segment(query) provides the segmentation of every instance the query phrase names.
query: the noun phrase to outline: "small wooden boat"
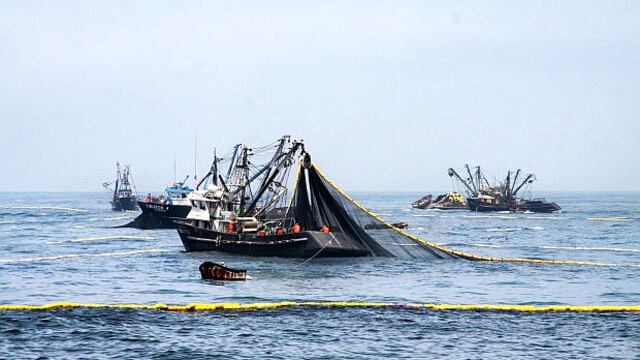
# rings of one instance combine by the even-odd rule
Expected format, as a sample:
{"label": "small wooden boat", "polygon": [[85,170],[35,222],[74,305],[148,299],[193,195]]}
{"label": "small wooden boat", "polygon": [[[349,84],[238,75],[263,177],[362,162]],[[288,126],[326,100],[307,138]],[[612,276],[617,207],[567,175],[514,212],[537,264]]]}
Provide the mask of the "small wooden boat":
{"label": "small wooden boat", "polygon": [[237,281],[246,280],[246,270],[234,269],[224,266],[224,264],[220,264],[207,261],[201,264],[199,268],[202,278],[205,279],[222,280]]}

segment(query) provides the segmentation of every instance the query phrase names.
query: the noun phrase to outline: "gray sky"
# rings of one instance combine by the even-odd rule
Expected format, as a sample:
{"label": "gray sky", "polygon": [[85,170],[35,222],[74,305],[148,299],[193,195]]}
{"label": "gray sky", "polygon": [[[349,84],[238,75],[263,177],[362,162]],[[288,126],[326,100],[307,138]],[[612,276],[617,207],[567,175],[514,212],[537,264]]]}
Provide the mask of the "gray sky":
{"label": "gray sky", "polygon": [[304,140],[317,165],[347,190],[425,190],[450,188],[446,168],[479,163],[496,176],[519,167],[538,174],[534,190],[640,190],[640,100],[640,1],[461,1],[457,2],[399,1],[272,2],[260,1],[119,1],[0,1],[0,190],[101,190],[101,182],[113,179],[116,161],[130,162],[138,188],[160,190],[173,179],[173,152],[178,160],[178,173],[193,173],[194,136],[197,131],[199,173],[209,167],[211,150],[228,151],[237,141],[264,145],[285,132]]}

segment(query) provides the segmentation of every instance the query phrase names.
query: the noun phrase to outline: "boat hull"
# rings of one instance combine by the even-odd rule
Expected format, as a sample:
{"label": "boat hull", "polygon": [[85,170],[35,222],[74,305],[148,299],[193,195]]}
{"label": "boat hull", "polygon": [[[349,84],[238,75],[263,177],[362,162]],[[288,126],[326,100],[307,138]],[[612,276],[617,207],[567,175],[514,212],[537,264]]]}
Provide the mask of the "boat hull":
{"label": "boat hull", "polygon": [[188,205],[178,205],[155,202],[144,202],[140,201],[138,205],[142,213],[127,226],[142,229],[169,229],[176,228],[175,220],[185,219],[192,207]]}
{"label": "boat hull", "polygon": [[279,235],[272,235],[260,236],[222,233],[193,226],[188,222],[176,221],[178,232],[186,251],[190,252],[197,251],[216,251],[251,256],[299,258],[322,257],[354,257],[369,256],[369,251],[363,248],[352,246],[350,239],[343,238],[344,234],[334,233],[324,233],[317,231],[305,231],[298,233],[291,233]]}
{"label": "boat hull", "polygon": [[554,202],[549,203],[541,201],[537,201],[526,201],[518,206],[521,211],[528,211],[542,213],[548,213],[558,211],[562,208]]}
{"label": "boat hull", "polygon": [[465,204],[431,204],[425,209],[444,210],[469,210],[469,206]]}
{"label": "boat hull", "polygon": [[129,198],[114,198],[111,203],[113,212],[114,211],[135,211],[139,209],[137,204],[136,201],[135,197],[131,197]]}
{"label": "boat hull", "polygon": [[560,206],[553,202],[549,203],[535,200],[533,201],[524,201],[513,204],[488,204],[473,198],[467,199],[470,211],[485,212],[499,212],[503,211],[520,212],[525,212],[527,211],[541,213],[548,213],[561,210]]}
{"label": "boat hull", "polygon": [[468,198],[467,200],[470,211],[485,212],[492,212],[509,211],[513,211],[513,207],[508,204],[489,204],[473,198]]}

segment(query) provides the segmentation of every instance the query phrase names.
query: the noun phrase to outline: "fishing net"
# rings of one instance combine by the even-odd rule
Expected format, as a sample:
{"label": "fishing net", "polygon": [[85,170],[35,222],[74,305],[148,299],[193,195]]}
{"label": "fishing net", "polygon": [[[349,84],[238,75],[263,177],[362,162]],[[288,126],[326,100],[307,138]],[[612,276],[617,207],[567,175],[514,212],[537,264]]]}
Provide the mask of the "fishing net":
{"label": "fishing net", "polygon": [[452,259],[456,258],[477,261],[495,261],[515,263],[570,265],[601,266],[624,266],[640,268],[639,264],[615,264],[583,261],[522,258],[502,258],[482,256],[448,248],[417,237],[393,226],[365,208],[343,192],[316,167],[310,164],[307,168],[301,167],[297,179],[290,212],[303,227],[309,230],[316,230],[325,225],[329,226],[332,232],[342,232],[350,242],[349,246],[368,249],[371,256],[389,256],[414,259]]}
{"label": "fishing net", "polygon": [[319,230],[326,224],[332,232],[342,234],[348,243],[344,245],[368,250],[370,256],[386,256],[416,259],[430,259],[455,258],[460,257],[446,249],[416,241],[362,207],[342,192],[323,176],[315,166],[311,165],[307,168],[302,168],[298,175],[292,207],[293,216],[302,227],[307,230]]}

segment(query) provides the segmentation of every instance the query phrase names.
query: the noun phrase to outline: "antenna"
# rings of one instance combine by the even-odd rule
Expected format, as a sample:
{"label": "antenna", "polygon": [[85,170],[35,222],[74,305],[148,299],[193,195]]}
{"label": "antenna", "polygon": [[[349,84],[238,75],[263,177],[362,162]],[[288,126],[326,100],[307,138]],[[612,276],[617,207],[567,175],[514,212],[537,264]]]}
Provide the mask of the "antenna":
{"label": "antenna", "polygon": [[197,182],[197,132],[194,132],[194,182],[198,183]]}
{"label": "antenna", "polygon": [[173,184],[177,183],[176,182],[176,164],[175,149],[173,152]]}

